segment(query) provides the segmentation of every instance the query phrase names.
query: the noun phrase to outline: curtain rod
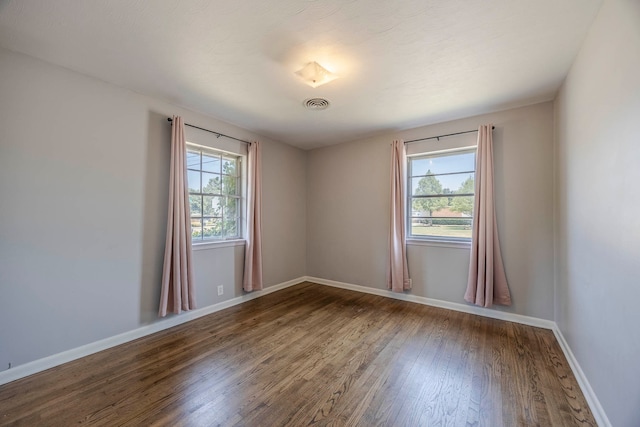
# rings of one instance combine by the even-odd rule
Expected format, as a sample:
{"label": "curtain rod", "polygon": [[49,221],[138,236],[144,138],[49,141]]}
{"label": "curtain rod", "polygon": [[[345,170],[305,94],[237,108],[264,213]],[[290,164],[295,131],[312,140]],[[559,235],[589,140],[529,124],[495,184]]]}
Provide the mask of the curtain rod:
{"label": "curtain rod", "polygon": [[[231,136],[218,132],[207,129],[193,125],[186,123],[183,125],[198,129],[215,134],[217,138],[222,137],[220,136],[224,137],[248,144],[252,144],[248,141],[247,141]],[[170,118],[166,119],[170,122],[173,122],[172,118]]]}
{"label": "curtain rod", "polygon": [[[477,128],[476,130],[472,130],[459,132],[455,133],[447,134],[436,136],[417,139],[406,141],[403,143],[407,144],[422,141],[434,139],[438,139],[446,137],[464,134],[476,132],[478,132]],[[495,126],[492,126],[492,130],[495,129]]]}

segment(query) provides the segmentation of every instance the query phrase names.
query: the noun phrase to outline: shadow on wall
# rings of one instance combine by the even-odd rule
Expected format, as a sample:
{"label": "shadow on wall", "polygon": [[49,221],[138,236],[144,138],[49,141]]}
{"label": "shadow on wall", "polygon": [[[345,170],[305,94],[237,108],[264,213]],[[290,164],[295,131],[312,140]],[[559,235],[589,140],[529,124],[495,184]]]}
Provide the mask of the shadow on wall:
{"label": "shadow on wall", "polygon": [[147,143],[145,170],[145,182],[142,196],[144,200],[143,208],[142,249],[142,264],[140,282],[140,302],[139,321],[141,325],[151,323],[157,320],[165,242],[168,198],[171,128],[166,115],[149,111],[148,116]]}
{"label": "shadow on wall", "polygon": [[[529,286],[517,286],[518,278],[527,278],[520,283],[535,283],[535,276],[531,270],[531,263],[523,261],[537,259],[532,251],[533,245],[517,241],[517,247],[513,248],[520,256],[510,250],[514,242],[511,236],[507,236],[507,223],[512,221],[506,214],[514,211],[510,205],[519,202],[509,199],[507,186],[514,186],[515,179],[508,179],[512,175],[506,172],[507,161],[514,158],[514,153],[508,153],[508,149],[513,152],[514,147],[506,147],[504,132],[506,126],[527,126],[526,120],[510,120],[500,126],[495,126],[493,131],[494,189],[494,199],[502,258],[508,283],[511,293],[512,305],[519,307],[530,299]],[[497,310],[512,311],[504,306],[493,306]],[[512,145],[520,143],[519,141],[510,141]]]}

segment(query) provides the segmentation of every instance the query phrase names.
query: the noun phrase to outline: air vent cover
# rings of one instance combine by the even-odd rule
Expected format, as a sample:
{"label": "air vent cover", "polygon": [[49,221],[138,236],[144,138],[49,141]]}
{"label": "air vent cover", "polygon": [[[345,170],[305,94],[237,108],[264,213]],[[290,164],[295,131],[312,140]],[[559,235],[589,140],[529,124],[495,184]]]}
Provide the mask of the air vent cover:
{"label": "air vent cover", "polygon": [[303,104],[307,109],[314,110],[322,110],[326,109],[330,106],[330,102],[326,99],[322,98],[311,98],[306,100],[305,100]]}

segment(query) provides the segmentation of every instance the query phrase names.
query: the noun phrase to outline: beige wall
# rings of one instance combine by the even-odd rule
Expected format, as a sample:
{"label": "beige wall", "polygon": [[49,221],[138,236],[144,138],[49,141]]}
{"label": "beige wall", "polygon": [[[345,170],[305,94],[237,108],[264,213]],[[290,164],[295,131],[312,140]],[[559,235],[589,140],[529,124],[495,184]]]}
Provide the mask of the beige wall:
{"label": "beige wall", "polygon": [[284,144],[271,144],[270,148],[265,148],[263,152],[263,260],[264,264],[263,271],[265,283],[270,285],[283,282],[306,275],[306,165],[307,153],[303,151]]}
{"label": "beige wall", "polygon": [[[553,319],[553,104],[546,103],[424,127],[310,151],[308,161],[307,233],[308,275],[376,288],[385,289],[387,247],[390,142],[395,138],[412,139],[474,129],[480,124],[495,123],[494,131],[497,209],[504,259],[514,304],[505,311],[547,319]],[[413,280],[413,294],[462,304],[468,271],[469,249],[431,246],[409,245],[408,253],[410,273]]]}
{"label": "beige wall", "polygon": [[[166,222],[170,128],[166,118],[174,114],[182,115],[185,121],[248,140],[257,138],[263,141],[264,185],[264,281],[267,286],[304,276],[306,267],[306,172],[306,152],[269,140],[226,123],[9,51],[0,50],[0,251],[0,371],[18,365],[156,322]],[[241,294],[243,246],[194,251],[197,307],[204,307]],[[218,298],[215,286],[225,285],[225,294]]]}
{"label": "beige wall", "polygon": [[556,102],[557,174],[556,212],[557,226],[556,312],[555,319],[611,422],[615,426],[638,426],[640,422],[640,314],[638,307],[640,296],[640,148],[640,2],[625,0],[607,0],[603,5],[561,90]]}

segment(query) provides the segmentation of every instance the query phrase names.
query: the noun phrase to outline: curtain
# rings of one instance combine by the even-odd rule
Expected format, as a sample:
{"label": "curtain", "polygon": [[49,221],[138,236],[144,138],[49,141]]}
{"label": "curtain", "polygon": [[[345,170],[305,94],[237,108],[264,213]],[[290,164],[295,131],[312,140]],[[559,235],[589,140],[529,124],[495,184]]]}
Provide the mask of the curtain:
{"label": "curtain", "polygon": [[405,203],[405,190],[406,186],[405,171],[407,161],[406,156],[405,146],[403,141],[394,141],[392,144],[391,167],[391,186],[389,242],[389,260],[387,272],[387,285],[393,292],[401,292],[411,288],[411,281],[409,277],[408,265],[406,252]]}
{"label": "curtain", "polygon": [[168,217],[164,261],[159,316],[164,317],[168,312],[179,313],[183,310],[190,310],[195,308],[194,288],[194,277],[192,264],[191,241],[191,232],[186,161],[186,145],[183,119],[174,115],[172,123],[171,154]]}
{"label": "curtain", "polygon": [[505,273],[500,249],[494,203],[493,174],[493,156],[492,125],[481,125],[478,130],[477,153],[475,179],[475,197],[474,204],[475,214],[473,220],[471,256],[467,289],[464,297],[466,301],[481,306],[490,307],[494,304],[511,305],[511,298]]}
{"label": "curtain", "polygon": [[262,188],[261,177],[262,164],[261,159],[261,148],[259,142],[254,142],[249,145],[248,151],[247,180],[247,239],[245,251],[245,258],[243,284],[243,289],[248,292],[263,289],[262,270],[262,251],[261,242],[262,238],[261,209]]}

